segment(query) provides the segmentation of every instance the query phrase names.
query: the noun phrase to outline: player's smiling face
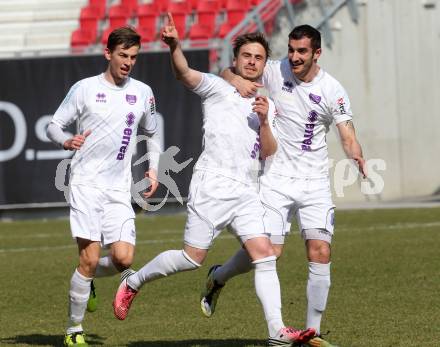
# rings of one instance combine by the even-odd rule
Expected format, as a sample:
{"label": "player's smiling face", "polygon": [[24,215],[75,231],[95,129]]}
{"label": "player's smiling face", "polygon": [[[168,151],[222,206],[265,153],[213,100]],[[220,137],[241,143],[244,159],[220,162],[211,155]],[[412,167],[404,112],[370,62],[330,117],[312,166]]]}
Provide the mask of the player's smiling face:
{"label": "player's smiling face", "polygon": [[259,79],[263,73],[265,65],[267,59],[266,52],[264,48],[261,44],[256,42],[252,42],[243,45],[240,49],[238,53],[237,57],[234,58],[233,65],[237,74],[245,79],[255,81]]}
{"label": "player's smiling face", "polygon": [[135,64],[138,54],[139,50],[139,46],[133,46],[129,48],[123,48],[123,44],[119,44],[111,53],[106,47],[105,52],[105,56],[109,63],[108,68],[106,73],[111,80],[117,85],[123,83],[130,73],[132,69]]}
{"label": "player's smiling face", "polygon": [[291,39],[288,44],[288,57],[292,71],[297,78],[305,82],[311,81],[315,75],[318,68],[317,61],[321,53],[321,47],[313,51],[310,38],[304,37],[298,40]]}

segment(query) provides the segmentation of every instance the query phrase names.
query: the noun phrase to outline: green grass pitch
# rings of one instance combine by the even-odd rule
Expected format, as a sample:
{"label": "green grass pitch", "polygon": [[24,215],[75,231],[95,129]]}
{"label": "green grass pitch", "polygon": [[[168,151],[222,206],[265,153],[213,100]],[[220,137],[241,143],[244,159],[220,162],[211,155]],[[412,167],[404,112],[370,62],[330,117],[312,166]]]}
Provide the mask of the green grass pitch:
{"label": "green grass pitch", "polygon": [[[440,346],[440,208],[422,209],[338,211],[336,217],[336,229],[332,250],[332,284],[327,310],[323,320],[322,331],[330,330],[329,340],[343,347],[387,347]],[[113,317],[111,303],[118,284],[118,277],[98,279],[96,285],[100,301],[98,310],[94,314],[87,313],[83,324],[90,344],[94,346],[113,346],[144,347],[161,346],[182,347],[186,346],[215,347],[264,346],[267,334],[262,311],[254,293],[252,273],[231,280],[224,289],[218,303],[216,314],[210,320],[202,316],[199,307],[199,294],[209,265],[224,262],[238,248],[238,242],[225,231],[216,241],[203,268],[194,272],[180,274],[148,284],[142,288],[126,321],[118,321]],[[71,238],[67,219],[53,221],[0,222],[0,346],[61,346],[66,321],[68,284],[77,260],[76,246]],[[307,268],[303,243],[295,231],[288,240],[283,257],[278,261],[278,271],[281,283],[284,321],[295,327],[303,327],[306,307],[305,291]],[[163,250],[181,248],[185,216],[140,217],[137,221],[138,242],[134,267],[138,268]]]}

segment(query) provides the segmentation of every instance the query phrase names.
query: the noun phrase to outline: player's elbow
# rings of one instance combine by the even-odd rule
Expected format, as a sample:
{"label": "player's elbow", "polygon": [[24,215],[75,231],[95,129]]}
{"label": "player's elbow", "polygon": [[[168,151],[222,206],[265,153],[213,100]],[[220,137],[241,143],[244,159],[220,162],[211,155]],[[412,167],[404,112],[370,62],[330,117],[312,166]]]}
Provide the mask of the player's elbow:
{"label": "player's elbow", "polygon": [[266,159],[271,156],[275,154],[277,150],[277,142],[273,143],[269,146],[264,147],[262,148],[260,153],[261,159],[265,160]]}

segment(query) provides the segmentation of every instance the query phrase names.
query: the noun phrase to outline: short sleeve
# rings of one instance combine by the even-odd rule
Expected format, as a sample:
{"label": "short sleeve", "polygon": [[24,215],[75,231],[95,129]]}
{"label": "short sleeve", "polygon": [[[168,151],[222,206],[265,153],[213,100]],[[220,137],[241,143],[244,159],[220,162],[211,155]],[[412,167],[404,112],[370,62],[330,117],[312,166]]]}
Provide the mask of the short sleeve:
{"label": "short sleeve", "polygon": [[82,105],[84,104],[82,94],[81,81],[80,81],[73,85],[52,118],[52,122],[59,126],[60,128],[64,129],[77,119],[81,113],[82,109]]}
{"label": "short sleeve", "polygon": [[342,123],[340,122],[351,120],[353,115],[352,112],[349,99],[347,94],[345,90],[339,83],[331,94],[332,98],[330,102],[330,112],[335,124]]}
{"label": "short sleeve", "polygon": [[200,82],[192,91],[198,95],[202,98],[205,99],[212,96],[217,93],[220,88],[222,84],[227,84],[224,80],[217,76],[209,73],[202,73],[202,78]]}
{"label": "short sleeve", "polygon": [[139,124],[139,125],[146,133],[151,134],[155,133],[157,129],[157,118],[155,98],[155,97],[150,87],[146,97],[145,104],[146,102],[144,115],[142,118]]}
{"label": "short sleeve", "polygon": [[274,72],[278,67],[279,70],[279,66],[280,62],[276,60],[267,60],[266,65],[263,72],[262,78],[262,82],[266,89],[270,91],[270,89],[273,84],[273,80]]}

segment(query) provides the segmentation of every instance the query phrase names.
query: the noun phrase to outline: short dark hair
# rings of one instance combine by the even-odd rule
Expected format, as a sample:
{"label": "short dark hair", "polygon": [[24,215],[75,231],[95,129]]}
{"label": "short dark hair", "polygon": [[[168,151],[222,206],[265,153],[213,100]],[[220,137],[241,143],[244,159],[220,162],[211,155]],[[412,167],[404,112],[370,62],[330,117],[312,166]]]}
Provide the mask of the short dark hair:
{"label": "short dark hair", "polygon": [[289,40],[299,40],[305,37],[309,38],[311,41],[311,46],[313,51],[315,51],[319,48],[321,48],[321,35],[319,31],[313,27],[309,25],[299,25],[301,26],[297,26],[290,32],[289,36]]}
{"label": "short dark hair", "polygon": [[266,60],[268,59],[271,53],[270,47],[268,42],[264,35],[260,32],[256,32],[252,33],[249,33],[243,34],[235,38],[233,45],[233,53],[235,58],[237,58],[239,52],[241,47],[246,44],[251,43],[259,43],[264,47],[266,54]]}
{"label": "short dark hair", "polygon": [[128,27],[120,27],[113,30],[109,35],[107,42],[107,48],[112,52],[118,45],[122,44],[124,49],[127,49],[133,46],[141,46],[141,38],[139,34],[132,28],[127,26]]}

